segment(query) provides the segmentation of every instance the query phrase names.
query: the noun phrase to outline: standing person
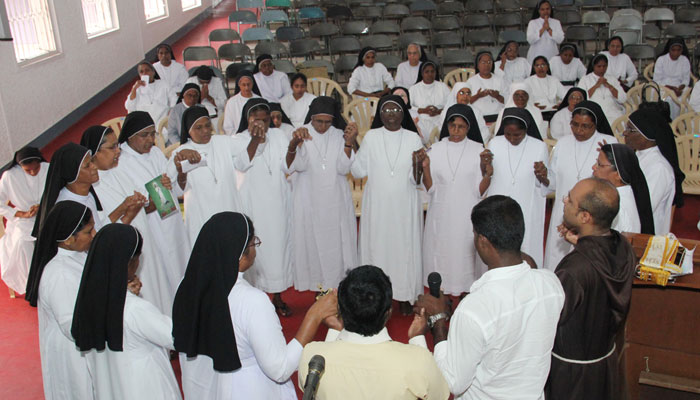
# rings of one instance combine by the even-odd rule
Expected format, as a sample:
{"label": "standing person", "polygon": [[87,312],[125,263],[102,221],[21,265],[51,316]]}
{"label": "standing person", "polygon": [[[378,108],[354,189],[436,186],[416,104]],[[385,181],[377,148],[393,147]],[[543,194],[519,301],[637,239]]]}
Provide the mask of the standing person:
{"label": "standing person", "polygon": [[76,346],[82,353],[87,361],[96,399],[157,399],[168,400],[181,399],[180,391],[167,352],[174,349],[172,334],[172,320],[161,312],[151,303],[139,297],[140,282],[136,275],[144,239],[136,228],[122,224],[108,224],[97,234],[91,244],[83,270],[73,316],[71,330]]}
{"label": "standing person", "polygon": [[543,266],[543,249],[546,197],[549,191],[546,170],[549,166],[549,153],[546,145],[543,141],[535,123],[527,110],[516,108],[505,108],[502,125],[483,153],[486,165],[492,165],[493,175],[488,192],[488,196],[497,195],[509,196],[517,201],[525,216],[525,235],[521,247],[523,252],[532,257],[538,267]]}
{"label": "standing person", "polygon": [[291,140],[293,133],[295,129],[291,121],[284,111],[279,103],[269,102],[271,122],[271,126],[279,129],[283,131],[288,139]]}
{"label": "standing person", "polygon": [[95,234],[94,223],[90,209],[82,204],[71,201],[58,202],[46,217],[46,225],[37,241],[33,262],[36,266],[35,273],[29,282],[26,298],[32,306],[37,306],[39,333],[39,344],[44,392],[46,400],[90,400],[95,398],[86,360],[75,346],[70,330],[81,276],[90,244]]}
{"label": "standing person", "polygon": [[410,304],[422,291],[422,257],[421,253],[422,207],[417,186],[416,175],[424,158],[416,158],[420,154],[425,155],[420,138],[401,98],[395,95],[389,95],[380,99],[371,130],[366,135],[351,167],[352,176],[359,179],[368,177],[363,194],[359,233],[359,263],[379,266],[392,280],[394,299],[401,301],[401,312],[406,316],[412,312]]}
{"label": "standing person", "polygon": [[440,117],[440,126],[443,126],[447,110],[453,105],[458,104],[469,105],[475,116],[482,139],[482,143],[487,143],[491,136],[483,115],[478,108],[475,107],[471,104],[472,94],[471,90],[466,82],[456,82],[447,98],[446,102]]}
{"label": "standing person", "polygon": [[449,328],[446,321],[452,307],[443,293],[439,299],[429,295],[421,296],[416,305],[420,316],[409,331],[409,338],[424,333],[430,325],[434,344],[434,357],[456,399],[505,399],[514,398],[543,399],[545,384],[551,361],[551,351],[561,310],[565,299],[561,284],[551,271],[534,269],[523,260],[520,247],[525,231],[523,213],[515,200],[499,195],[484,199],[472,209],[471,219],[474,230],[474,244],[480,257],[488,267],[488,271],[471,286],[469,295],[460,302],[451,318]]}
{"label": "standing person", "polygon": [[603,54],[607,57],[608,63],[608,74],[616,78],[619,82],[623,89],[628,90],[634,85],[638,75],[637,69],[628,55],[624,53],[624,48],[623,39],[619,36],[613,36],[607,40],[605,50],[600,53]]}
{"label": "standing person", "polygon": [[135,82],[125,102],[125,107],[127,112],[140,111],[147,111],[155,121],[160,121],[161,118],[166,117],[170,108],[174,105],[177,95],[171,91],[170,86],[165,82],[161,80],[154,67],[148,61],[142,61],[137,65],[137,69],[140,79]]}
{"label": "standing person", "polygon": [[[233,141],[229,137],[221,135],[212,136],[213,128],[206,109],[202,107],[195,106],[187,109],[183,115],[183,124],[181,132],[181,146],[174,151],[170,158],[166,172],[169,177],[177,177],[177,184],[184,194],[185,227],[188,234],[189,242],[192,246],[201,228],[210,217],[218,212],[240,210],[241,206],[234,163],[235,149]],[[182,166],[185,161],[196,168],[183,172]]]}
{"label": "standing person", "polygon": [[486,50],[479,51],[475,58],[476,68],[478,73],[467,80],[467,86],[471,91],[471,103],[474,108],[478,109],[488,122],[493,122],[504,105],[504,100],[508,87],[504,82],[502,78],[494,74],[495,70],[492,56],[490,52]]}
{"label": "standing person", "polygon": [[444,282],[442,288],[445,293],[458,296],[467,291],[483,271],[477,260],[476,251],[473,245],[473,231],[468,215],[484,194],[490,185],[493,169],[486,165],[480,155],[483,149],[482,138],[473,112],[468,105],[456,104],[449,108],[440,134],[440,141],[432,146],[428,163],[423,169],[424,174],[423,181],[430,198],[425,224],[423,247],[423,281],[427,283],[427,276],[432,272],[439,272]]}
{"label": "standing person", "polygon": [[572,134],[562,137],[553,150],[549,168],[546,172],[546,177],[549,181],[548,189],[557,191],[549,225],[546,243],[544,267],[553,270],[562,258],[572,250],[570,244],[561,238],[557,228],[562,222],[563,199],[578,181],[590,177],[592,172],[590,166],[596,163],[598,143],[604,142],[611,143],[617,143],[609,124],[599,105],[591,101],[582,101],[574,109],[570,126]]}
{"label": "standing person", "polygon": [[530,45],[527,55],[527,60],[532,64],[535,57],[541,55],[549,59],[558,54],[558,46],[564,39],[564,33],[562,29],[560,21],[554,18],[554,12],[551,4],[549,0],[540,0],[533,11],[532,17],[528,24],[527,31],[527,40]]}
{"label": "standing person", "polygon": [[298,366],[304,346],[312,340],[322,320],[337,313],[337,297],[334,293],[324,296],[313,304],[307,312],[294,338],[287,343],[278,318],[267,294],[251,286],[243,277],[243,273],[252,267],[255,262],[257,247],[261,244],[250,218],[240,213],[224,212],[213,215],[203,227],[194,245],[185,276],[178,289],[173,308],[173,334],[176,351],[180,352],[184,398],[222,400],[245,399],[297,399],[293,385],[289,379]]}
{"label": "standing person", "polygon": [[589,100],[598,103],[605,113],[606,119],[612,123],[618,118],[624,114],[625,110],[624,104],[627,98],[626,94],[620,85],[618,79],[612,76],[607,73],[608,65],[607,56],[599,54],[592,59],[586,76],[579,81],[578,86],[587,91]]}
{"label": "standing person", "polygon": [[204,65],[197,68],[192,75],[187,79],[186,83],[192,83],[196,84],[200,87],[201,97],[201,105],[207,109],[215,127],[218,120],[218,114],[225,109],[228,97],[225,91],[223,84],[222,79],[216,76],[214,70],[208,66]]}
{"label": "standing person", "polygon": [[586,75],[586,68],[580,58],[576,44],[570,43],[562,43],[559,49],[559,55],[552,57],[549,61],[552,75],[560,80],[561,84],[565,86],[568,89],[576,85],[579,80]]}
{"label": "standing person", "polygon": [[673,133],[668,124],[660,113],[648,110],[638,110],[629,115],[630,120],[623,134],[625,138],[625,143],[635,151],[648,186],[653,214],[655,235],[664,235],[670,232],[672,222],[671,218],[673,205],[683,207],[683,196],[682,183],[685,177],[679,166],[677,150]]}
{"label": "standing person", "polygon": [[281,106],[283,110],[289,117],[295,129],[304,125],[304,121],[308,113],[310,104],[317,97],[307,91],[307,77],[301,73],[295,73],[290,79],[292,91],[284,96],[280,101]]}
{"label": "standing person", "polygon": [[286,73],[275,70],[272,61],[272,57],[268,54],[263,54],[256,58],[256,66],[253,73],[258,87],[260,88],[261,96],[270,102],[274,102],[279,103],[281,99],[292,92],[289,79]]}
{"label": "standing person", "polygon": [[424,138],[423,143],[427,143],[433,130],[440,128],[439,122],[441,113],[450,91],[446,84],[439,80],[438,68],[436,64],[431,61],[425,61],[420,65],[418,81],[414,85],[409,88],[409,93],[412,100],[412,106],[416,108],[419,120],[417,124]]}
{"label": "standing person", "polygon": [[355,210],[346,177],[355,158],[353,148],[357,135],[357,128],[355,124],[346,125],[340,113],[337,101],[330,97],[322,96],[313,100],[307,118],[307,124],[296,130],[287,148],[285,173],[296,173],[292,198],[292,219],[291,232],[294,263],[294,287],[298,291],[317,290],[319,284],[324,288],[335,288],[348,270],[357,266],[357,228]]}
{"label": "standing person", "polygon": [[502,77],[506,85],[510,85],[511,83],[520,82],[526,79],[530,74],[531,66],[527,59],[519,56],[519,44],[515,41],[507,41],[503,46],[497,56],[498,61],[495,62],[495,70],[503,74]]}
{"label": "standing person", "polygon": [[[676,37],[668,40],[662,54],[656,60],[654,68],[653,81],[673,91],[679,99],[689,90],[691,68],[689,58],[689,52],[684,40],[680,37]],[[680,114],[680,106],[668,97],[664,100],[670,104],[671,113],[670,117],[672,121]]]}
{"label": "standing person", "polygon": [[525,81],[531,89],[533,105],[541,110],[551,111],[555,110],[566,94],[566,90],[559,80],[551,75],[549,63],[545,57],[541,56],[537,56],[534,60],[530,75]]}
{"label": "standing person", "polygon": [[3,216],[7,221],[4,234],[0,239],[0,257],[1,277],[10,290],[20,295],[25,293],[31,260],[35,244],[35,238],[31,235],[46,179],[49,166],[38,149],[34,147],[25,147],[15,152],[10,168],[3,173],[0,179],[0,220]]}
{"label": "standing person", "polygon": [[201,104],[201,94],[199,85],[192,83],[188,83],[182,88],[176,103],[170,111],[168,116],[167,135],[166,147],[176,143],[180,143],[180,131],[182,124],[182,115],[187,108]]}
{"label": "standing person", "polygon": [[293,284],[293,271],[292,246],[290,234],[291,212],[291,193],[283,169],[284,158],[288,151],[289,140],[284,132],[279,129],[270,127],[271,120],[269,103],[264,98],[256,98],[248,101],[243,109],[238,133],[233,139],[235,151],[234,166],[240,175],[242,182],[239,188],[242,210],[256,221],[258,235],[264,239],[264,244],[260,246],[254,269],[248,271],[245,277],[253,286],[268,293],[274,293],[272,303],[281,316],[288,317],[293,313],[280,294]]}
{"label": "standing person", "polygon": [[347,88],[348,93],[355,96],[366,97],[381,97],[387,94],[395,85],[394,80],[383,64],[376,62],[376,50],[371,47],[365,47],[360,52],[358,56],[358,61],[351,75]]}
{"label": "standing person", "polygon": [[162,43],[156,47],[156,52],[158,61],[153,64],[154,69],[165,83],[169,86],[171,93],[179,95],[188,78],[188,72],[184,65],[176,61],[172,48],[169,44]]}
{"label": "standing person", "polygon": [[235,135],[238,131],[242,110],[248,100],[255,98],[261,97],[260,92],[252,73],[245,70],[240,72],[236,79],[234,95],[226,102],[224,117],[223,128],[225,134],[230,136]]}
{"label": "standing person", "polygon": [[616,188],[619,194],[619,211],[611,227],[620,232],[644,233],[654,235],[654,224],[650,198],[647,184],[633,149],[624,144],[616,143],[612,144],[604,144],[599,151],[598,158],[593,167],[593,176],[611,182]]}
{"label": "standing person", "polygon": [[427,61],[427,58],[420,45],[411,42],[406,48],[407,60],[398,64],[396,74],[394,79],[396,86],[407,88],[409,88],[417,82],[419,77],[419,70],[421,62]]}
{"label": "standing person", "polygon": [[557,110],[550,121],[550,127],[549,131],[552,139],[558,140],[565,136],[570,135],[572,131],[570,126],[573,111],[577,104],[583,101],[587,100],[587,94],[585,90],[576,87],[572,87],[568,91],[559,105]]}
{"label": "standing person", "polygon": [[619,350],[615,346],[615,339],[623,328],[629,307],[636,262],[635,253],[627,240],[610,226],[618,211],[619,197],[614,187],[607,181],[595,178],[588,178],[576,184],[564,199],[563,219],[565,228],[562,233],[575,247],[558,265],[555,271],[564,289],[566,299],[558,324],[552,352],[552,363],[546,390],[547,399],[622,399],[620,390],[624,385],[624,377],[619,374],[618,364]]}

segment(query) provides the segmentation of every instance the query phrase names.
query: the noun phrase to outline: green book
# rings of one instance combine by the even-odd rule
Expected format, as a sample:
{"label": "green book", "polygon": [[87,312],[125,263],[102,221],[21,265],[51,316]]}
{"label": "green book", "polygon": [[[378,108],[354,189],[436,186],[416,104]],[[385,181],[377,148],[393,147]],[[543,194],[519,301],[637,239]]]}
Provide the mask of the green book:
{"label": "green book", "polygon": [[146,190],[147,190],[151,200],[154,204],[159,215],[163,219],[171,215],[177,211],[177,202],[174,200],[170,190],[164,187],[161,181],[161,176],[158,176],[145,184]]}

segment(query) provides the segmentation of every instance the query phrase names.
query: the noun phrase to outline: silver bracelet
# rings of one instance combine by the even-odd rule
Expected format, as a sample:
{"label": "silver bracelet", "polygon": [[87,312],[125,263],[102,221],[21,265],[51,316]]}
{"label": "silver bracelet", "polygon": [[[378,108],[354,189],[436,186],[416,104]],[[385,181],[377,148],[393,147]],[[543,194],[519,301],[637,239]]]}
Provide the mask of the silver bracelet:
{"label": "silver bracelet", "polygon": [[449,317],[447,313],[443,312],[437,314],[429,316],[427,320],[427,324],[430,329],[432,329],[437,321],[444,319],[447,321],[449,320]]}

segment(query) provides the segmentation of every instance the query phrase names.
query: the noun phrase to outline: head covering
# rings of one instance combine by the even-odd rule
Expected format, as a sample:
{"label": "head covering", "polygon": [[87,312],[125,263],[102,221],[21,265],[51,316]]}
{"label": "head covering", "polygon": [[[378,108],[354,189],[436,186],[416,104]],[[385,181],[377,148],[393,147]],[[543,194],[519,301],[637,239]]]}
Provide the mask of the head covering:
{"label": "head covering", "polygon": [[426,60],[420,64],[416,83],[422,82],[423,80],[423,74],[424,68],[428,67],[426,66],[432,65],[435,69],[435,81],[439,81],[440,79],[439,70],[438,66],[435,62],[428,60]]}
{"label": "head covering", "polygon": [[190,90],[196,90],[198,94],[198,98],[197,103],[198,105],[201,101],[201,90],[198,84],[194,83],[188,83],[186,84],[185,84],[180,93],[176,102],[177,105],[177,103],[181,103],[186,92]]}
{"label": "head covering", "polygon": [[245,77],[249,78],[252,82],[253,83],[252,92],[257,95],[261,97],[261,94],[256,82],[255,77],[254,79],[253,73],[247,70],[242,70],[237,76],[235,82],[235,88],[234,95],[235,95],[241,92],[239,84],[240,79],[244,77]]}
{"label": "head covering", "polygon": [[564,50],[569,49],[573,50],[574,56],[576,58],[580,58],[577,46],[573,43],[567,42],[563,42],[559,47],[559,55],[561,55],[561,54]]}
{"label": "head covering", "polygon": [[593,114],[593,118],[596,125],[596,129],[598,133],[614,136],[613,132],[607,119],[603,111],[599,105],[595,102],[588,100],[584,100],[576,105],[573,112],[574,114],[578,110],[585,110]]}
{"label": "head covering", "polygon": [[372,47],[365,47],[363,48],[362,48],[358,56],[358,60],[354,68],[353,69],[364,65],[364,63],[363,59],[366,54],[370,52],[374,52],[376,55],[376,49]]}
{"label": "head covering", "polygon": [[173,303],[173,333],[175,349],[191,358],[200,354],[212,357],[214,370],[222,372],[228,372],[241,368],[228,301],[228,296],[238,278],[240,260],[254,232],[252,222],[244,214],[232,212],[223,212],[214,215],[204,224],[194,244],[184,277],[179,286]]}
{"label": "head covering", "polygon": [[492,73],[495,72],[495,63],[493,58],[493,54],[488,50],[482,50],[478,52],[477,53],[475,59],[475,65],[477,73],[478,73],[478,67],[479,61],[482,55],[487,55],[491,58],[492,62],[491,71]]}
{"label": "head covering", "polygon": [[31,305],[36,307],[38,298],[40,281],[45,266],[57,253],[58,243],[66,240],[82,229],[90,220],[92,216],[90,209],[85,205],[69,200],[56,203],[52,208],[45,218],[46,223],[44,229],[41,230],[35,245],[28,278],[25,298]]}
{"label": "head covering", "polygon": [[123,351],[123,335],[124,305],[127,292],[128,264],[132,258],[139,255],[143,240],[137,229],[129,225],[118,223],[111,223],[100,229],[91,244],[83,271],[73,315],[71,332],[79,351],[104,350],[106,342],[111,351]]}
{"label": "head covering", "polygon": [[609,44],[614,40],[619,40],[621,44],[621,48],[620,53],[624,53],[624,40],[619,36],[612,36],[606,41],[604,50],[607,51],[609,50]]}
{"label": "head covering", "polygon": [[[39,208],[32,233],[33,237],[38,238],[48,213],[53,207],[61,189],[77,180],[83,160],[87,157],[91,157],[91,151],[84,147],[74,143],[67,143],[60,148],[54,153],[49,166],[45,185]],[[101,211],[102,207],[98,197],[95,192],[93,187],[90,187],[90,192],[93,196],[97,206],[97,210]]]}
{"label": "head covering", "polygon": [[533,13],[530,20],[534,20],[540,18],[539,11],[539,9],[543,3],[547,3],[549,4],[551,9],[550,14],[550,18],[554,18],[554,9],[551,2],[548,0],[540,0],[535,7],[533,11]]}
{"label": "head covering", "polygon": [[687,46],[683,38],[678,36],[673,38],[668,39],[668,40],[661,55],[659,56],[662,56],[669,53],[670,50],[672,46],[676,45],[680,45],[682,48],[682,55],[687,56],[685,57],[690,58]]}
{"label": "head covering", "polygon": [[259,98],[252,98],[247,101],[242,110],[239,126],[237,133],[245,132],[248,128],[248,119],[250,116],[251,112],[257,109],[265,109],[269,112],[271,111],[269,103],[266,99],[258,97]]}
{"label": "head covering", "polygon": [[200,80],[209,82],[215,75],[215,74],[211,67],[204,65],[197,67],[195,71],[194,70],[191,76],[195,76]]}
{"label": "head covering", "polygon": [[156,80],[160,79],[160,77],[157,71],[151,62],[150,62],[146,60],[143,60],[137,64],[137,72],[140,65],[147,65],[151,68],[154,73],[154,80]]}
{"label": "head covering", "polygon": [[448,124],[451,119],[456,116],[462,117],[468,123],[467,139],[483,144],[483,140],[475,114],[470,106],[461,104],[454,104],[447,111],[442,126],[439,139],[441,140],[446,137],[449,137],[449,133]]}
{"label": "head covering", "polygon": [[521,121],[525,124],[527,135],[541,141],[542,139],[538,126],[531,114],[528,110],[516,107],[509,107],[504,109],[504,110],[500,126],[496,134],[497,136],[504,135],[504,127],[508,119],[516,119]]}
{"label": "head covering", "polygon": [[641,224],[641,233],[654,235],[655,231],[650,196],[646,180],[640,167],[638,159],[633,149],[624,144],[616,143],[602,145],[601,150],[607,154],[612,153],[613,158],[609,160],[618,172],[623,183],[631,186],[634,196]]}
{"label": "head covering", "polygon": [[35,161],[44,162],[46,161],[38,148],[29,146],[26,146],[15,152],[13,159],[11,163],[10,168],[28,162]]}
{"label": "head covering", "polygon": [[253,73],[257,73],[261,71],[260,70],[259,67],[262,62],[266,60],[272,60],[272,56],[269,54],[262,54],[256,58],[255,68],[254,69]]}
{"label": "head covering", "polygon": [[572,93],[577,92],[581,93],[583,97],[583,101],[587,101],[587,94],[585,90],[581,88],[575,87],[571,87],[567,92],[564,98],[557,109],[557,111],[561,110],[568,107],[569,105],[569,97]]}
{"label": "head covering", "polygon": [[174,53],[171,46],[169,44],[165,43],[160,43],[156,48],[156,60],[154,61],[158,61],[157,57],[157,53],[161,48],[165,48],[170,51],[172,61],[175,61],[176,59]]}
{"label": "head covering", "polygon": [[447,98],[446,103],[444,107],[445,110],[457,103],[456,97],[460,90],[467,88],[471,90],[467,84],[466,82],[456,82],[453,87],[451,91]]}
{"label": "head covering", "polygon": [[142,111],[133,111],[126,116],[123,123],[118,140],[120,144],[125,142],[133,136],[150,127],[156,125],[148,112]]}
{"label": "head covering", "polygon": [[90,151],[93,156],[98,152],[104,138],[107,134],[114,131],[110,127],[106,126],[96,125],[98,126],[92,126],[86,129],[83,134],[80,141],[80,145],[85,147]]}
{"label": "head covering", "polygon": [[664,117],[655,110],[637,110],[630,114],[629,119],[636,129],[647,139],[655,142],[661,153],[671,166],[674,172],[676,189],[673,204],[678,207],[682,207],[684,202],[683,195],[682,183],[685,177],[679,166],[678,155],[674,135],[669,124],[665,122]]}
{"label": "head covering", "polygon": [[312,115],[324,114],[333,116],[333,121],[332,125],[337,129],[344,130],[347,124],[341,113],[341,106],[339,102],[332,97],[324,96],[318,96],[310,103],[309,110],[304,121],[305,125],[311,122]]}
{"label": "head covering", "polygon": [[550,65],[547,58],[544,56],[539,56],[535,57],[532,63],[530,74],[532,77],[532,75],[536,75],[535,67],[535,63],[539,60],[544,60],[547,66],[547,75],[551,75],[551,70]]}
{"label": "head covering", "polygon": [[[390,93],[394,95],[397,90],[402,90],[405,92],[408,103],[406,103],[406,108],[410,110],[411,108],[411,103],[409,90],[407,88],[400,86],[395,86],[395,87],[391,89]],[[420,78],[420,73],[419,76]]]}
{"label": "head covering", "polygon": [[286,123],[287,124],[292,125],[291,121],[282,108],[280,103],[274,102],[270,102],[269,105],[271,114],[273,112],[280,112],[282,116],[282,123]]}
{"label": "head covering", "polygon": [[377,106],[375,116],[372,122],[371,129],[375,129],[383,127],[383,123],[381,120],[381,110],[384,104],[388,102],[391,102],[401,107],[403,111],[403,119],[401,125],[402,129],[403,128],[417,133],[418,132],[415,124],[403,100],[400,96],[396,95],[387,95],[380,98]]}
{"label": "head covering", "polygon": [[508,46],[512,43],[514,43],[519,46],[519,44],[518,42],[513,40],[510,40],[506,42],[505,43],[499,51],[499,52],[496,58],[497,58],[499,61],[501,57],[506,50]]}
{"label": "head covering", "polygon": [[195,105],[185,110],[182,116],[180,144],[185,144],[190,138],[189,132],[193,124],[198,120],[205,117],[208,118],[209,114],[206,108],[199,105]]}
{"label": "head covering", "polygon": [[587,74],[589,74],[593,72],[595,64],[604,59],[609,66],[609,61],[607,57],[603,53],[599,53],[592,58],[588,66],[587,70]]}

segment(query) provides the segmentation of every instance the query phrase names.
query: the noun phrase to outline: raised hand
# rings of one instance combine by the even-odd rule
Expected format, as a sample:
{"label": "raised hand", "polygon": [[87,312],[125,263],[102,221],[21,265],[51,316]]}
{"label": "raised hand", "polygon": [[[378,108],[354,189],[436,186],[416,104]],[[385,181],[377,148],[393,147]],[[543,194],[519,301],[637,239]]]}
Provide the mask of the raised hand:
{"label": "raised hand", "polygon": [[181,162],[187,160],[191,164],[198,164],[201,160],[201,155],[197,151],[189,149],[184,149],[175,154],[174,162],[177,170],[179,174],[182,174]]}
{"label": "raised hand", "polygon": [[482,176],[493,176],[493,167],[492,163],[493,159],[493,153],[488,149],[484,149],[480,154],[480,165]]}
{"label": "raised hand", "polygon": [[408,329],[408,338],[410,339],[417,336],[424,335],[428,331],[427,318],[425,315],[425,308],[420,308],[417,313],[414,314],[414,318]]}
{"label": "raised hand", "polygon": [[567,228],[563,223],[558,226],[557,227],[558,232],[562,238],[563,238],[568,242],[574,245],[576,245],[579,238],[579,237],[578,233],[568,228]]}
{"label": "raised hand", "polygon": [[290,140],[289,147],[290,149],[301,146],[302,142],[306,140],[313,140],[307,128],[303,127],[300,127],[293,132],[291,142]]}
{"label": "raised hand", "polygon": [[356,141],[359,131],[356,123],[354,122],[350,122],[346,127],[344,131],[344,135],[343,135],[345,142],[346,145],[354,145]]}

